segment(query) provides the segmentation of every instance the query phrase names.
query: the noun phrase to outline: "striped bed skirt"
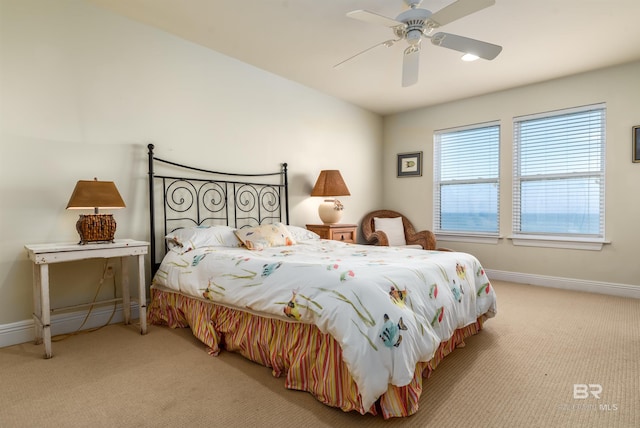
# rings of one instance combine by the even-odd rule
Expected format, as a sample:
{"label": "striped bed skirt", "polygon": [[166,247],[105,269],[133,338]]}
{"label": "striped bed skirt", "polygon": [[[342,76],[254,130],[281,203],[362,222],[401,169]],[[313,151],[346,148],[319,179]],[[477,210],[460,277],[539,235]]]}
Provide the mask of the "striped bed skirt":
{"label": "striped bed skirt", "polygon": [[312,325],[262,317],[238,310],[232,309],[170,291],[151,287],[151,301],[148,311],[148,321],[153,324],[179,328],[190,327],[194,335],[207,346],[210,355],[216,355],[223,349],[241,354],[248,359],[272,369],[273,377],[285,376],[285,387],[289,389],[307,391],[324,404],[347,411],[356,411],[362,414],[371,413],[386,418],[410,416],[418,411],[423,384],[444,357],[450,353],[468,337],[479,332],[487,317],[480,316],[475,323],[455,331],[449,340],[441,343],[435,355],[430,361],[417,363],[412,382],[404,386],[389,385],[387,390],[370,409],[363,408],[357,386],[343,361],[341,348],[331,335],[322,333],[316,326]]}

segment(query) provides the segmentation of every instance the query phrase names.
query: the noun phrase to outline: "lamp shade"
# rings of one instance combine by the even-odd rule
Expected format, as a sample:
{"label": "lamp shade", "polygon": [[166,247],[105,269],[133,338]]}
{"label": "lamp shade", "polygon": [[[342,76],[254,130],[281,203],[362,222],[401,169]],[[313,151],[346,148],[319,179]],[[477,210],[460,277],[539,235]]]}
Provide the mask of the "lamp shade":
{"label": "lamp shade", "polygon": [[112,209],[123,208],[126,206],[117,189],[114,182],[110,181],[98,181],[97,178],[93,180],[82,180],[78,181],[67,205],[66,209]]}
{"label": "lamp shade", "polygon": [[314,187],[311,192],[311,196],[335,197],[336,196],[349,196],[350,193],[341,175],[339,170],[322,170],[319,175]]}

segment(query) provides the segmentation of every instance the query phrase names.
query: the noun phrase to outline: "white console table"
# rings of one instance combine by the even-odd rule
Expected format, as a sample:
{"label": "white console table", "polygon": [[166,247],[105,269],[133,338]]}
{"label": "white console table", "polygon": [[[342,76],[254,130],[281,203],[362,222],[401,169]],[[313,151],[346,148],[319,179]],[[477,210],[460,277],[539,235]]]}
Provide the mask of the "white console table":
{"label": "white console table", "polygon": [[33,263],[33,279],[35,338],[36,345],[44,342],[45,358],[52,358],[51,337],[51,313],[49,288],[49,264],[99,258],[112,258],[119,257],[121,261],[121,278],[122,298],[73,306],[78,307],[118,301],[122,301],[125,324],[129,324],[131,316],[129,281],[129,271],[127,262],[129,257],[136,257],[138,264],[138,296],[140,327],[141,334],[146,334],[147,329],[146,318],[146,301],[144,255],[148,253],[149,243],[127,239],[118,239],[111,243],[92,243],[83,245],[75,243],[58,243],[25,245],[29,258]]}

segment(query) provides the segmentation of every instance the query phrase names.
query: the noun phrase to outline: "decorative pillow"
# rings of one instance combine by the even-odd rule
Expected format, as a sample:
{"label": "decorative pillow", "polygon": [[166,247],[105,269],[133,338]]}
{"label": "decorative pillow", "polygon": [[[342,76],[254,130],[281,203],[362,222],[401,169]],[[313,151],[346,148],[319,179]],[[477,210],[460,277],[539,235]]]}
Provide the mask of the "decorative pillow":
{"label": "decorative pillow", "polygon": [[380,218],[374,217],[374,226],[375,230],[379,230],[384,232],[387,236],[389,241],[389,246],[405,246],[406,242],[403,225],[401,217],[385,218]]}
{"label": "decorative pillow", "polygon": [[293,245],[296,243],[285,225],[281,223],[274,224],[266,224],[254,227],[238,229],[234,232],[239,240],[250,250],[261,250],[268,247],[285,246]]}
{"label": "decorative pillow", "polygon": [[321,239],[319,235],[305,228],[300,227],[291,225],[285,225],[294,241],[298,242],[308,240],[316,240]]}
{"label": "decorative pillow", "polygon": [[194,227],[183,228],[170,232],[165,238],[169,249],[178,253],[183,254],[194,249],[207,246],[226,247],[238,247],[242,245],[234,233],[235,229],[228,226],[196,226]]}

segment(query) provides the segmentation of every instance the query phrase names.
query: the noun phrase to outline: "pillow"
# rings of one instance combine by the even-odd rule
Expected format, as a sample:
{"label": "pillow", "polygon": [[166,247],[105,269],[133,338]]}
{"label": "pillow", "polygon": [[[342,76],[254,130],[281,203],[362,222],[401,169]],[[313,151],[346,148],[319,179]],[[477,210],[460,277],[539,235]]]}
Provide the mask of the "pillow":
{"label": "pillow", "polygon": [[261,250],[270,247],[294,245],[296,243],[286,227],[286,226],[281,223],[274,224],[266,224],[254,227],[238,229],[234,232],[239,240],[250,250]]}
{"label": "pillow", "polygon": [[183,254],[194,249],[207,246],[226,247],[240,247],[241,243],[234,233],[234,229],[228,226],[197,226],[195,227],[181,228],[171,232],[165,238],[169,249],[178,253]]}
{"label": "pillow", "polygon": [[385,218],[380,218],[374,217],[374,229],[382,231],[387,235],[389,242],[389,246],[405,246],[406,242],[403,225],[401,217]]}
{"label": "pillow", "polygon": [[319,235],[305,228],[300,227],[291,225],[285,225],[294,241],[297,242],[308,240],[316,240],[321,239]]}

